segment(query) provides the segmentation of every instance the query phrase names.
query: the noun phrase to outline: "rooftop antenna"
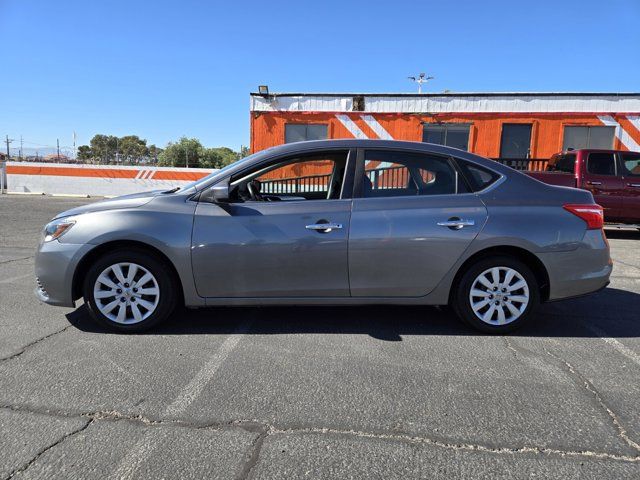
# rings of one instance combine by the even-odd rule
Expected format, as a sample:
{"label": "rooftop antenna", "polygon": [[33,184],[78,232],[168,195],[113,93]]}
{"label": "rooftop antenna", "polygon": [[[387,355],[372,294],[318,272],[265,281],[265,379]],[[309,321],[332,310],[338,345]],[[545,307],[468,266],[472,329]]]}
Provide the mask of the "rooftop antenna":
{"label": "rooftop antenna", "polygon": [[422,94],[422,84],[426,83],[431,80],[435,78],[436,77],[430,76],[426,76],[426,74],[424,73],[420,73],[418,77],[413,76],[409,76],[408,79],[418,84],[418,94]]}

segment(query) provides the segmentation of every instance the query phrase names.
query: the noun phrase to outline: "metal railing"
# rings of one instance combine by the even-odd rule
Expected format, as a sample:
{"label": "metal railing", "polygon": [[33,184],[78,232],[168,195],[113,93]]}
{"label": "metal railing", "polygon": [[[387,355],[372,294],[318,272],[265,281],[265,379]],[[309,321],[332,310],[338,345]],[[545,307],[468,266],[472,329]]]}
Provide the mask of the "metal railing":
{"label": "metal railing", "polygon": [[494,160],[502,164],[510,167],[516,170],[525,171],[525,170],[536,171],[545,171],[549,159],[528,159],[516,158],[518,159],[510,158],[495,158]]}
{"label": "metal railing", "polygon": [[317,175],[298,177],[293,177],[269,180],[261,180],[261,193],[267,194],[298,193],[305,193],[312,192],[327,191],[331,176],[331,174],[325,174],[321,175]]}
{"label": "metal railing", "polygon": [[[332,174],[323,174],[321,175],[311,175],[299,177],[291,177],[261,181],[261,192],[267,194],[291,194],[327,191]],[[404,165],[395,167],[386,167],[366,170],[365,174],[371,182],[373,189],[384,189],[405,188],[408,182],[409,171]],[[548,159],[513,159],[499,158],[493,160],[517,170],[545,171]]]}

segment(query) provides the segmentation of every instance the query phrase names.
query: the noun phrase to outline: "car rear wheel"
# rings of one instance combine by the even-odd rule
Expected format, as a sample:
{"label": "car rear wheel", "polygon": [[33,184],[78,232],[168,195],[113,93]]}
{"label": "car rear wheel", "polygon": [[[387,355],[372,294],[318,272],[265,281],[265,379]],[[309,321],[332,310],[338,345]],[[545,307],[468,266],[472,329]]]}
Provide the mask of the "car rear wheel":
{"label": "car rear wheel", "polygon": [[481,331],[491,333],[504,333],[512,331],[520,327],[530,320],[532,313],[538,305],[540,300],[539,289],[535,276],[529,267],[519,260],[509,256],[497,256],[481,259],[470,267],[462,276],[458,283],[452,299],[452,306],[459,317],[467,324]]}
{"label": "car rear wheel", "polygon": [[176,303],[176,289],[174,280],[163,262],[153,255],[137,250],[122,250],[106,254],[97,260],[89,269],[83,287],[84,298],[90,313],[95,320],[111,329],[127,332],[137,332],[146,330],[166,319],[174,310]]}

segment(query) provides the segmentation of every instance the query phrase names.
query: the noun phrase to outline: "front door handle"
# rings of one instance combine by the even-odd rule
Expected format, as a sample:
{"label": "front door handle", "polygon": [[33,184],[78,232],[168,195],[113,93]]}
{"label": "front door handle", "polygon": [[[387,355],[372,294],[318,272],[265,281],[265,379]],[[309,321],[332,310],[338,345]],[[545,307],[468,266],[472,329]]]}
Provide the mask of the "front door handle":
{"label": "front door handle", "polygon": [[335,229],[341,229],[343,228],[342,224],[336,223],[327,222],[325,223],[321,223],[306,225],[305,228],[309,230],[313,230],[317,231],[321,233],[328,233]]}
{"label": "front door handle", "polygon": [[453,230],[458,230],[466,226],[475,226],[475,220],[467,220],[454,217],[444,221],[438,222],[436,225],[449,228]]}
{"label": "front door handle", "polygon": [[596,181],[587,181],[588,184],[591,185],[597,186],[602,185],[602,182]]}

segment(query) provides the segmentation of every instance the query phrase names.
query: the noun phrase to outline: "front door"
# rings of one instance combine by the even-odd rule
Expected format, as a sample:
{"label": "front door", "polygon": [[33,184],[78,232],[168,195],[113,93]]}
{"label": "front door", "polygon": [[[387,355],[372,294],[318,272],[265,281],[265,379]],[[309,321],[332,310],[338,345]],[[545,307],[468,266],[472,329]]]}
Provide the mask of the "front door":
{"label": "front door", "polygon": [[361,156],[355,182],[361,182],[359,196],[353,202],[349,243],[349,266],[351,293],[353,297],[417,297],[429,294],[453,266],[480,231],[487,218],[486,207],[475,194],[469,193],[450,160],[444,157],[407,151],[381,150],[368,150]]}
{"label": "front door", "polygon": [[349,296],[347,243],[350,221],[351,201],[342,190],[347,167],[348,152],[331,152],[323,154],[306,155],[274,161],[254,172],[243,173],[241,178],[232,178],[231,202],[227,204],[200,202],[196,208],[192,240],[192,262],[197,291],[203,297],[339,297]]}
{"label": "front door", "polygon": [[620,218],[622,210],[622,199],[624,192],[622,178],[617,168],[615,154],[611,152],[590,152],[587,158],[586,173],[586,188],[591,191],[596,202],[603,207],[605,220],[609,221]]}

